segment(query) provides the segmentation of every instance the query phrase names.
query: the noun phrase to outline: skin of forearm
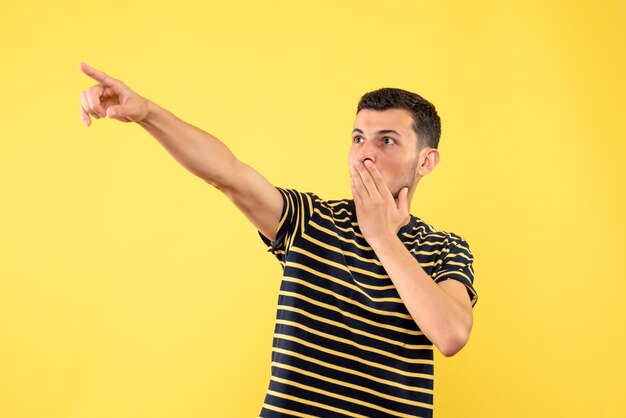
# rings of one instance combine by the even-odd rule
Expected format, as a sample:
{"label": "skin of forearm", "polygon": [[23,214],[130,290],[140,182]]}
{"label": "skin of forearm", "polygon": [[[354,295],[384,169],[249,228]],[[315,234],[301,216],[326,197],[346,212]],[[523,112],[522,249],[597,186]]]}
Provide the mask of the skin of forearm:
{"label": "skin of forearm", "polygon": [[395,286],[403,302],[416,323],[424,334],[439,350],[445,356],[451,356],[458,352],[468,341],[473,319],[460,304],[449,296],[423,269],[397,236],[388,236],[370,243],[375,252]]}
{"label": "skin of forearm", "polygon": [[168,111],[153,102],[148,103],[149,111],[147,117],[138,123],[148,132],[183,166],[191,172],[214,186],[218,188],[225,188],[233,177],[232,173],[236,173],[236,167],[239,162],[226,145],[212,135],[183,121]]}

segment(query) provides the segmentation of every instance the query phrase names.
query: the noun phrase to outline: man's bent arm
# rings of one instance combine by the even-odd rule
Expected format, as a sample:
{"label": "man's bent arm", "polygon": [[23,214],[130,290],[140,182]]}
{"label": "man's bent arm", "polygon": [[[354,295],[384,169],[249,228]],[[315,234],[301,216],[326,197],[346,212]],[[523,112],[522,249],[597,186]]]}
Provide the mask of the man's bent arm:
{"label": "man's bent arm", "polygon": [[178,162],[191,172],[220,190],[238,207],[263,235],[274,241],[282,208],[282,198],[278,190],[257,171],[238,160],[226,145],[212,135],[183,121],[155,103],[148,101],[148,116],[138,123],[152,135]]}
{"label": "man's bent arm", "polygon": [[395,286],[403,302],[411,315],[424,334],[430,339],[444,356],[451,356],[457,353],[468,341],[473,323],[473,315],[471,303],[465,285],[455,280],[447,280],[437,284],[424,270],[406,248],[398,236],[391,236],[371,241],[371,245]]}
{"label": "man's bent arm", "polygon": [[408,194],[408,186],[402,189],[395,200],[374,163],[370,160],[356,163],[352,168],[351,185],[360,229],[364,237],[373,249],[393,283],[407,309],[424,334],[439,350],[444,356],[451,356],[458,352],[468,341],[473,321],[472,307],[465,285],[454,280],[447,280],[437,284],[422,268],[417,261],[410,253],[397,235],[398,230],[410,220]]}

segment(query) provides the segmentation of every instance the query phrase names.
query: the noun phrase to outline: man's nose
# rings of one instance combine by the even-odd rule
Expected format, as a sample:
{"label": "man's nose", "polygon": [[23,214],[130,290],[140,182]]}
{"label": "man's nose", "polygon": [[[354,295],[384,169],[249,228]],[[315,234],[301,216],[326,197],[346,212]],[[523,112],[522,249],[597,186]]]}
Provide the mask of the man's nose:
{"label": "man's nose", "polygon": [[359,152],[357,156],[358,160],[362,163],[367,159],[371,159],[370,160],[375,163],[376,161],[376,150],[373,144],[369,141],[364,143],[363,143],[360,148]]}

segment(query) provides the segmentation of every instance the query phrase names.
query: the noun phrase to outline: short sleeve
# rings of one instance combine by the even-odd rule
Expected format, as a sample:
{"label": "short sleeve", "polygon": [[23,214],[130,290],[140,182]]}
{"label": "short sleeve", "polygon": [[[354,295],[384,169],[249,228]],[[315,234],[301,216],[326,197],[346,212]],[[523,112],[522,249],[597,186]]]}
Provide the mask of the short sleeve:
{"label": "short sleeve", "polygon": [[280,262],[284,263],[287,255],[291,247],[297,238],[303,233],[308,222],[313,212],[314,204],[318,199],[313,193],[305,193],[292,189],[285,189],[277,187],[276,189],[280,192],[283,200],[283,206],[281,215],[275,240],[273,242],[259,232],[260,237],[264,243],[268,246],[267,250],[275,255]]}
{"label": "short sleeve", "polygon": [[434,272],[432,276],[436,283],[451,279],[456,280],[464,284],[467,288],[472,307],[476,304],[478,297],[477,293],[474,288],[474,277],[473,262],[474,258],[467,242],[455,234],[451,234],[449,238],[444,242],[444,248],[441,253],[441,263],[438,263],[439,268]]}

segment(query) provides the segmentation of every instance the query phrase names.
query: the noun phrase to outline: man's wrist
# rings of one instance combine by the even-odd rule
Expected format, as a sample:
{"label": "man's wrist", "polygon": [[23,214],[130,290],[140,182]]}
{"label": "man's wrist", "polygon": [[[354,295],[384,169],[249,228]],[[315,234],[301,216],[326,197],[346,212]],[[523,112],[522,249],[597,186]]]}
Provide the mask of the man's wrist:
{"label": "man's wrist", "polygon": [[154,127],[158,124],[158,120],[162,117],[161,113],[163,109],[155,103],[147,99],[146,100],[146,116],[142,120],[137,123],[145,128],[149,128]]}
{"label": "man's wrist", "polygon": [[388,248],[401,242],[397,235],[388,233],[369,240],[368,242],[374,251],[378,254],[378,252],[386,248]]}

